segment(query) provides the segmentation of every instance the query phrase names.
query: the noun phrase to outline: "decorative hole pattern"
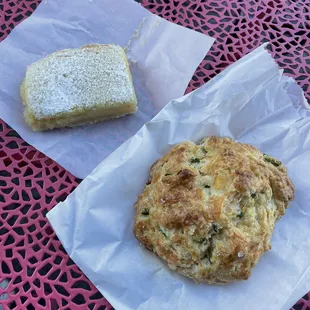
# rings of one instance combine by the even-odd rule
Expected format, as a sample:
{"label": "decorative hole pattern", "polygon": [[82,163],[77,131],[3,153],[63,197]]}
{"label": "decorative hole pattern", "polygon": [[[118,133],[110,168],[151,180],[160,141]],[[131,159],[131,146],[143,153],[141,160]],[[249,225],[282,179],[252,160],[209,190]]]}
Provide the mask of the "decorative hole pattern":
{"label": "decorative hole pattern", "polygon": [[208,81],[232,63],[265,42],[271,42],[269,47],[273,57],[286,74],[295,78],[304,91],[307,99],[310,101],[310,0],[186,0],[139,0],[140,3],[154,13],[166,19],[209,35],[216,39],[210,51],[198,68],[188,87],[188,91],[193,90]]}
{"label": "decorative hole pattern", "polygon": [[[58,202],[63,200],[77,185],[79,181],[50,159],[27,144],[9,127],[0,120],[0,254],[0,303],[6,309],[92,309],[96,310],[113,309],[66,254],[62,246],[45,218],[46,213]],[[212,36],[216,40],[210,51],[198,68],[186,91],[191,91],[209,80],[229,65],[264,42],[271,42],[270,49],[273,56],[285,73],[295,78],[304,89],[307,99],[310,100],[310,5],[308,0],[141,0],[137,0],[147,9],[169,20]],[[0,41],[5,38],[16,25],[30,15],[42,0],[0,0]],[[310,310],[310,294],[306,294],[292,309],[299,310]]]}
{"label": "decorative hole pattern", "polygon": [[8,126],[0,120],[0,254],[0,269],[0,303],[7,309],[108,309],[112,309],[110,305],[66,254],[60,242],[46,219],[47,212],[60,201],[64,200],[69,193],[73,191],[80,181],[75,178],[56,163],[26,143]]}

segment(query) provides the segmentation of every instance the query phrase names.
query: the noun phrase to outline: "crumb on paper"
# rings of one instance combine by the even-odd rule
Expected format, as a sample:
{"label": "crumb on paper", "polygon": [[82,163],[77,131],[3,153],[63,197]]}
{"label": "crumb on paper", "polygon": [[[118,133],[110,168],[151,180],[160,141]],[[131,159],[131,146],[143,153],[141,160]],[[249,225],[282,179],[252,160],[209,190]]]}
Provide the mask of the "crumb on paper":
{"label": "crumb on paper", "polygon": [[125,53],[127,53],[132,45],[132,44],[134,40],[139,38],[141,31],[142,27],[143,27],[145,22],[145,18],[143,18],[139,25],[136,29],[134,33],[130,39],[129,40],[127,44],[124,48]]}
{"label": "crumb on paper", "polygon": [[140,44],[143,46],[145,45],[147,41],[151,36],[154,32],[157,27],[158,27],[161,22],[160,18],[157,17],[153,22],[150,27],[148,32],[143,39]]}

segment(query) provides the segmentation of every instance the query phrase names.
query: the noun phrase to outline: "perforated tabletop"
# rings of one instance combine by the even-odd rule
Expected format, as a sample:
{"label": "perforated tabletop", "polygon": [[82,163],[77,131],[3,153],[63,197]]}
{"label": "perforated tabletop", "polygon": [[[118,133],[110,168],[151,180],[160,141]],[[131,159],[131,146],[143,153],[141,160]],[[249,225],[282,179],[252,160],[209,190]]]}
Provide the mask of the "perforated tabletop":
{"label": "perforated tabletop", "polygon": [[[55,162],[24,142],[15,131],[0,120],[0,297],[0,304],[6,309],[111,309],[108,303],[67,255],[45,217],[46,213],[60,201],[64,200],[69,193],[78,185],[79,181]],[[264,42],[271,42],[270,48],[274,57],[285,73],[295,78],[304,89],[307,99],[310,100],[310,4],[308,0],[200,0],[140,0],[141,4],[152,12],[169,20],[212,36],[216,41],[208,54],[197,70],[190,83],[187,91],[197,88],[220,72],[229,65]],[[4,39],[15,26],[35,10],[40,0],[0,0],[0,40]],[[310,309],[310,293],[297,302],[293,309],[300,310]]]}

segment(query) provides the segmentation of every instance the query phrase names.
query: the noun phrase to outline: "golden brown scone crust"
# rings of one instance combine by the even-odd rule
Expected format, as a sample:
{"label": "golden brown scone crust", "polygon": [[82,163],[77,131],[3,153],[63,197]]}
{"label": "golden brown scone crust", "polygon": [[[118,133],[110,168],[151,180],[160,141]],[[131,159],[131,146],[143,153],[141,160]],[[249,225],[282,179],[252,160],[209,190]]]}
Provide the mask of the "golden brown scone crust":
{"label": "golden brown scone crust", "polygon": [[222,284],[237,280],[248,279],[252,269],[265,251],[271,248],[270,241],[276,221],[284,214],[289,202],[294,196],[294,188],[286,169],[280,161],[262,153],[253,146],[236,142],[229,138],[217,137],[207,137],[198,145],[192,142],[186,142],[176,145],[164,156],[154,163],[151,169],[148,183],[135,204],[136,212],[134,227],[134,234],[143,245],[167,262],[170,268],[198,282],[206,282],[212,284]]}

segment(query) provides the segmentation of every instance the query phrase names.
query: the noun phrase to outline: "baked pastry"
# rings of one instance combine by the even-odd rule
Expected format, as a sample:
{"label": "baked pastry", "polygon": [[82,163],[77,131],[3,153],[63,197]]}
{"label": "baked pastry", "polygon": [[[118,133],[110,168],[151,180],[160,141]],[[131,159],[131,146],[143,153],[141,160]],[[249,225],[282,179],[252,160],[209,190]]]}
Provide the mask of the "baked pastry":
{"label": "baked pastry", "polygon": [[62,50],[54,53],[34,63],[28,67],[25,78],[21,87],[21,94],[25,108],[24,116],[26,121],[33,130],[38,131],[62,127],[69,127],[97,122],[135,112],[137,108],[137,102],[127,59],[124,51],[120,46],[94,44],[79,48]]}
{"label": "baked pastry", "polygon": [[224,284],[232,281],[248,279],[253,268],[265,251],[271,248],[270,241],[276,221],[284,214],[289,202],[294,196],[294,188],[286,169],[280,161],[262,153],[253,146],[236,142],[229,138],[217,137],[207,137],[198,145],[192,142],[184,142],[173,147],[168,153],[153,164],[147,185],[135,204],[136,212],[134,227],[134,233],[140,243],[166,261],[170,268],[198,282],[204,282],[212,284]]}

